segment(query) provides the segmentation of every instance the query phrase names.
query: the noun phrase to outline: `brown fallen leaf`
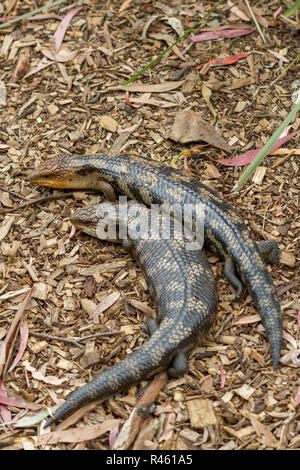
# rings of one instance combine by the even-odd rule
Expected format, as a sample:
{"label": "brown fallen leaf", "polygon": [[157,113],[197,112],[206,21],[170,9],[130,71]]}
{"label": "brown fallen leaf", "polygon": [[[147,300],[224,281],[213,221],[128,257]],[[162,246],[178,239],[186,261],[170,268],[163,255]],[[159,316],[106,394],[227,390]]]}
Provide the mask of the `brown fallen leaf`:
{"label": "brown fallen leaf", "polygon": [[168,379],[167,372],[163,372],[156,376],[153,380],[145,390],[139,399],[137,403],[130,416],[124,424],[111,450],[124,450],[128,449],[136,437],[140,429],[141,425],[144,421],[143,417],[137,412],[139,408],[147,407],[153,403],[163,387],[166,383]]}
{"label": "brown fallen leaf", "polygon": [[104,299],[103,299],[93,312],[92,315],[94,322],[97,323],[99,322],[99,315],[114,304],[119,298],[121,294],[117,292],[114,292],[110,294]]}
{"label": "brown fallen leaf", "polygon": [[227,152],[231,152],[233,149],[211,125],[205,122],[193,111],[190,110],[177,113],[168,137],[173,140],[184,144],[187,143],[200,141],[204,141]]}
{"label": "brown fallen leaf", "polygon": [[122,89],[131,92],[141,92],[160,93],[169,91],[175,89],[179,87],[183,84],[185,80],[181,80],[181,81],[174,82],[176,81],[169,82],[165,82],[157,84],[141,84],[143,83],[137,84],[132,84],[125,86],[118,87],[118,89]]}
{"label": "brown fallen leaf", "polygon": [[59,442],[77,443],[80,442],[95,439],[105,433],[111,430],[120,420],[116,419],[111,419],[97,425],[86,425],[81,427],[75,428],[71,428],[67,430],[57,431],[52,432],[43,434],[38,437],[38,445],[44,444],[43,445],[55,444]]}
{"label": "brown fallen leaf", "polygon": [[41,381],[48,384],[57,385],[61,385],[65,380],[66,382],[67,378],[58,379],[57,377],[53,376],[46,376],[44,375],[30,364],[28,360],[26,360],[22,362],[22,366],[24,366],[27,371],[31,372],[33,378],[39,381]]}
{"label": "brown fallen leaf", "polygon": [[52,61],[63,62],[67,62],[73,60],[75,57],[79,52],[79,50],[70,51],[66,48],[62,48],[60,51],[55,54],[54,54],[47,48],[42,46],[41,51],[44,56]]}
{"label": "brown fallen leaf", "polygon": [[248,412],[247,414],[250,421],[257,435],[263,437],[264,441],[267,446],[275,446],[277,441],[271,431],[264,425],[252,414]]}
{"label": "brown fallen leaf", "polygon": [[34,291],[34,288],[31,289],[26,296],[23,301],[20,305],[16,314],[11,324],[4,341],[3,342],[0,351],[0,377],[5,377],[6,372],[8,368],[9,362],[13,352],[13,348],[15,343],[20,326],[20,322],[23,315],[25,311],[26,307],[30,300]]}

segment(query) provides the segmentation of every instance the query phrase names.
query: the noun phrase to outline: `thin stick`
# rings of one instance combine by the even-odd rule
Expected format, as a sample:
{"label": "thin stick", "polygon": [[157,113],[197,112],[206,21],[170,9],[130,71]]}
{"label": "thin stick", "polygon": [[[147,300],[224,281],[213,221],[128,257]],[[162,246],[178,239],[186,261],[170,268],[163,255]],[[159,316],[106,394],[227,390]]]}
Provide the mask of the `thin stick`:
{"label": "thin stick", "polygon": [[3,209],[0,212],[1,213],[9,213],[29,206],[39,204],[42,202],[50,201],[51,200],[64,199],[71,196],[70,195],[69,193],[60,193],[55,195],[53,194],[48,196],[44,196],[38,199],[26,202],[17,206],[13,208]]}
{"label": "thin stick", "polygon": [[0,190],[7,192],[11,195],[20,199],[23,199],[21,200],[27,201],[27,198],[23,197],[25,196],[19,195],[19,194],[4,187],[0,186]]}
{"label": "thin stick", "polygon": [[7,22],[0,25],[0,29],[2,29],[25,18],[32,16],[35,14],[50,8],[66,2],[68,0],[58,0],[50,4],[45,5],[35,10],[24,14],[18,17],[8,21]]}
{"label": "thin stick", "polygon": [[292,149],[288,154],[280,159],[271,166],[271,170],[272,169],[278,166],[286,160],[295,153],[295,149]]}
{"label": "thin stick", "polygon": [[259,24],[257,21],[252,9],[248,1],[249,0],[245,0],[245,2],[247,6],[253,20],[260,35],[264,43],[266,43],[266,41]]}
{"label": "thin stick", "polygon": [[42,333],[29,331],[29,333],[30,335],[42,338],[51,340],[55,340],[60,341],[66,343],[73,344],[83,349],[84,347],[83,345],[79,344],[77,340],[70,338],[66,338],[58,336],[49,335],[45,333]]}
{"label": "thin stick", "polygon": [[123,333],[120,331],[113,331],[109,332],[96,333],[84,336],[85,337],[77,338],[77,342],[81,342],[86,340],[89,339],[96,337],[113,336],[121,335]]}
{"label": "thin stick", "polygon": [[121,335],[122,333],[121,331],[103,332],[87,335],[83,337],[69,338],[65,338],[60,336],[50,335],[49,334],[30,331],[30,335],[51,340],[55,340],[73,344],[81,348],[85,348],[84,347],[81,343],[83,341],[96,337],[112,336]]}

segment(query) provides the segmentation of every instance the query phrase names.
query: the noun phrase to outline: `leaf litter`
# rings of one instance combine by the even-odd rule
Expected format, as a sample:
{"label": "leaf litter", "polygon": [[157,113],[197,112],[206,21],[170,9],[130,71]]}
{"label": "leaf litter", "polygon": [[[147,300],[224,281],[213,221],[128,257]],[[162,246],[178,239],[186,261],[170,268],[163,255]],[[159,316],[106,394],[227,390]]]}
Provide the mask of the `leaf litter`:
{"label": "leaf litter", "polygon": [[[22,302],[33,285],[37,287],[38,297],[32,295],[11,337],[10,354],[2,362],[8,368],[0,394],[10,405],[0,405],[4,434],[13,449],[26,447],[104,449],[116,446],[122,434],[124,448],[183,449],[247,449],[300,448],[296,425],[299,418],[299,288],[299,215],[296,201],[299,193],[298,131],[300,118],[294,119],[286,140],[279,140],[264,163],[266,172],[260,184],[252,182],[234,196],[231,191],[238,178],[241,166],[261,148],[291,108],[292,85],[297,75],[294,16],[288,22],[281,19],[279,1],[266,6],[251,1],[251,7],[274,54],[267,52],[257,29],[238,38],[194,42],[188,37],[178,44],[177,54],[171,51],[136,81],[124,88],[123,83],[160,53],[165,47],[165,38],[176,38],[177,33],[163,17],[176,18],[186,30],[193,23],[194,7],[186,3],[180,11],[165,11],[153,3],[123,2],[124,10],[112,5],[109,13],[105,4],[87,2],[78,10],[73,6],[67,11],[58,7],[51,10],[52,14],[1,28],[1,112],[2,124],[0,136],[1,164],[0,203],[3,216],[0,225],[1,311],[0,338],[3,342]],[[266,339],[250,297],[245,293],[240,301],[233,301],[231,288],[222,276],[222,264],[213,253],[208,255],[218,282],[219,309],[216,321],[204,342],[189,357],[189,372],[181,379],[163,379],[158,386],[150,382],[149,412],[143,435],[144,419],[138,414],[139,425],[123,427],[138,403],[137,395],[149,382],[145,381],[98,404],[92,404],[67,419],[61,432],[81,426],[83,415],[85,432],[82,438],[72,432],[29,441],[23,428],[11,427],[25,422],[38,435],[39,424],[51,408],[89,380],[139,347],[147,337],[139,328],[145,316],[153,314],[153,303],[139,267],[122,248],[77,233],[71,239],[69,216],[72,211],[99,198],[87,192],[69,193],[56,200],[52,191],[34,189],[26,179],[27,172],[48,157],[63,153],[78,155],[119,150],[125,147],[128,152],[145,155],[190,172],[217,191],[236,207],[248,223],[257,240],[276,239],[283,253],[278,267],[269,267],[283,308],[284,340],[281,363],[273,373]],[[222,5],[192,34],[197,35],[232,30],[251,30],[252,19],[244,1]],[[184,143],[184,131],[171,141],[169,134],[178,113],[190,112],[197,123],[193,141]],[[92,320],[81,302],[91,281],[95,282],[91,299],[98,306],[107,299],[117,299]],[[164,418],[176,415],[175,424],[166,422],[165,432],[156,425],[159,414]],[[82,369],[80,359],[90,353],[100,360]],[[18,1],[9,14],[15,16],[22,14],[25,7]],[[293,64],[279,80],[282,58]],[[28,57],[20,55],[27,47],[30,51],[31,72],[25,74]],[[57,42],[50,58],[41,58],[41,49],[50,51],[55,37]],[[46,377],[56,378],[56,386],[45,382]],[[29,404],[43,406],[42,411],[29,409]],[[87,338],[77,343],[64,341],[71,338]],[[196,154],[189,146],[199,140]],[[199,128],[200,117],[207,127]],[[15,71],[17,82],[10,82]],[[30,333],[44,333],[44,338]],[[121,332],[116,338],[109,333]],[[17,408],[23,402],[28,408]],[[161,106],[169,104],[168,112]]]}

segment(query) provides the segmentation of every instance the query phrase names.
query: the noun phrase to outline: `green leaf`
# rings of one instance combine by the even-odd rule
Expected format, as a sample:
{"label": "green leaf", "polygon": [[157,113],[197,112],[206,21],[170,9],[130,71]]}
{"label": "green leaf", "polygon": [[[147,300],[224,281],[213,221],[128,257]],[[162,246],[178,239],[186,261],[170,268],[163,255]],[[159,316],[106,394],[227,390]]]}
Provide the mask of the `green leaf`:
{"label": "green leaf", "polygon": [[298,102],[292,109],[288,115],[281,124],[264,146],[254,159],[246,168],[242,174],[240,178],[238,183],[234,186],[233,191],[238,190],[251,176],[267,154],[272,148],[282,133],[295,116],[300,109],[300,102]]}
{"label": "green leaf", "polygon": [[300,9],[300,0],[296,0],[294,4],[295,5],[290,6],[290,7],[284,14],[285,17],[289,17],[296,13],[297,10]]}

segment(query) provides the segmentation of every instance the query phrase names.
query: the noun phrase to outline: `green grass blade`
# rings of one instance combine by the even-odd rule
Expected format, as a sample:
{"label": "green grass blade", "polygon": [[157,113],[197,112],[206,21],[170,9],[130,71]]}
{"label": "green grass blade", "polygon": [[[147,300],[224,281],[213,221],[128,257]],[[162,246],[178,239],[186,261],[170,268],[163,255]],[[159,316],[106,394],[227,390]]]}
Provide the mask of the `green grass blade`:
{"label": "green grass blade", "polygon": [[40,12],[50,8],[66,2],[68,0],[58,0],[52,3],[41,7],[35,10],[24,14],[18,17],[8,21],[0,25],[0,29],[2,29],[25,18],[32,16]]}
{"label": "green grass blade", "polygon": [[195,28],[199,26],[201,22],[213,12],[218,6],[222,4],[226,0],[221,0],[212,8],[198,21],[182,35],[172,44],[167,48],[153,60],[145,66],[126,82],[122,85],[126,86],[130,84],[151,67],[154,65],[168,52],[183,39],[192,32]]}
{"label": "green grass blade", "polygon": [[267,154],[272,148],[284,130],[296,115],[300,108],[300,102],[298,102],[292,109],[288,115],[281,124],[264,146],[261,150],[253,160],[246,168],[242,174],[240,178],[238,183],[234,186],[233,191],[238,190],[251,176]]}
{"label": "green grass blade", "polygon": [[297,10],[300,9],[300,0],[296,0],[296,1],[284,14],[285,17],[289,17],[296,13]]}

